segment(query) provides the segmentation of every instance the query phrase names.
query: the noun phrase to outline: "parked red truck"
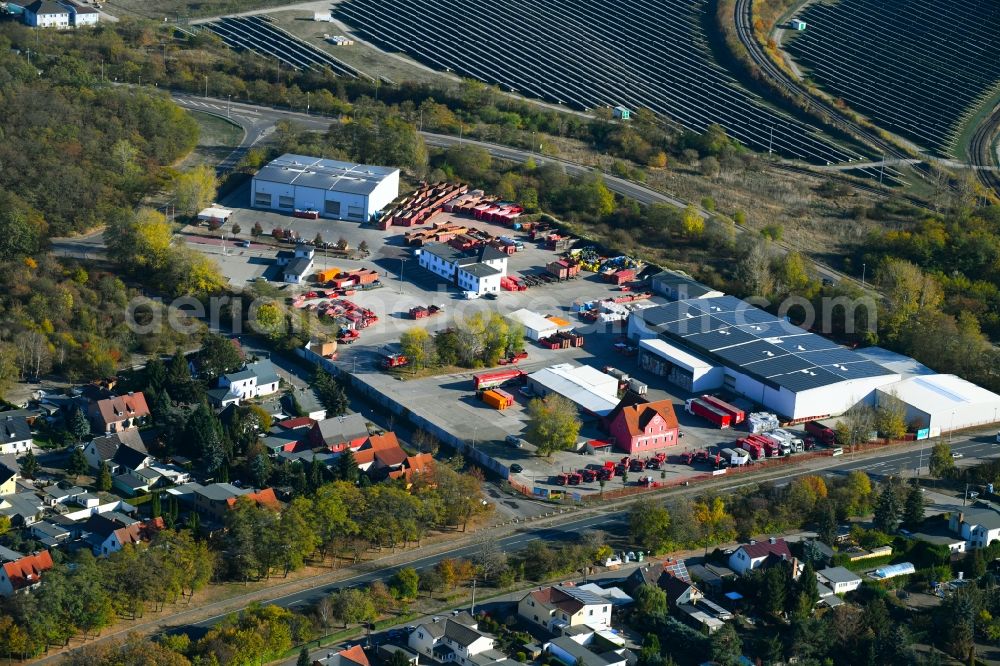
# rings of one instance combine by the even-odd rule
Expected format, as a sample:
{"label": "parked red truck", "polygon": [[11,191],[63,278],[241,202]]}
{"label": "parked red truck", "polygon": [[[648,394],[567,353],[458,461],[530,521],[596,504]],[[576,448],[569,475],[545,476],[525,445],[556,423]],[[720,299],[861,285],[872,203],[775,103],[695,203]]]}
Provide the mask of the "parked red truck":
{"label": "parked red truck", "polygon": [[473,376],[474,388],[478,391],[498,387],[509,381],[520,380],[526,373],[518,369],[509,369],[498,371],[488,372],[477,374]]}
{"label": "parked red truck", "polygon": [[804,424],[805,431],[814,437],[818,441],[827,446],[833,446],[835,443],[835,434],[833,430],[815,421],[809,421]]}
{"label": "parked red truck", "polygon": [[699,416],[708,420],[721,428],[729,428],[732,424],[732,417],[729,413],[725,412],[698,398],[695,398],[686,400],[685,408],[688,413]]}
{"label": "parked red truck", "polygon": [[710,395],[701,395],[700,400],[726,413],[730,414],[733,426],[742,423],[745,419],[745,415],[744,411],[721,399]]}
{"label": "parked red truck", "polygon": [[737,441],[738,447],[748,452],[753,460],[758,460],[764,458],[764,449],[761,443],[752,440],[748,438],[742,438]]}

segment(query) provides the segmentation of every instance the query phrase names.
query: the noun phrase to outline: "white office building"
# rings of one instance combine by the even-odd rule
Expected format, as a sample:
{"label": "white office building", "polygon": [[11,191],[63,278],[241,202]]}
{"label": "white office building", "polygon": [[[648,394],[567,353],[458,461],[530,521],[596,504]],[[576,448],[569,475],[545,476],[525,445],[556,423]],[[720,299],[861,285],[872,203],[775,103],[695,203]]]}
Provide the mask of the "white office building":
{"label": "white office building", "polygon": [[501,280],[507,273],[508,255],[490,246],[484,246],[470,251],[461,251],[443,243],[433,243],[422,247],[418,258],[420,266],[449,281],[462,290],[480,296],[487,293],[498,293],[501,289]]}
{"label": "white office building", "polygon": [[255,208],[262,208],[292,213],[296,210],[314,210],[322,217],[326,218],[364,222],[391,203],[399,194],[399,170],[391,167],[364,165],[293,154],[284,154],[263,167],[252,179],[250,205]]}

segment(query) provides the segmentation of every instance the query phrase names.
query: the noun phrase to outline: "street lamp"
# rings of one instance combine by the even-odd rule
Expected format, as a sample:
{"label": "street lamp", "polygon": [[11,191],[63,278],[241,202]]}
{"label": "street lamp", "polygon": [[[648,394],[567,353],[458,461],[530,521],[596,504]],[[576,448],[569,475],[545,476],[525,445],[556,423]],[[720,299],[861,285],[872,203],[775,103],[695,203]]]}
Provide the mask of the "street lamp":
{"label": "street lamp", "polygon": [[310,104],[311,92],[307,91],[307,100],[306,111],[306,115],[309,115],[310,108]]}
{"label": "street lamp", "polygon": [[230,94],[228,95],[227,96],[227,118],[231,118],[231,94]]}
{"label": "street lamp", "polygon": [[866,263],[863,263],[862,280],[862,284],[863,288],[865,286],[866,268]]}

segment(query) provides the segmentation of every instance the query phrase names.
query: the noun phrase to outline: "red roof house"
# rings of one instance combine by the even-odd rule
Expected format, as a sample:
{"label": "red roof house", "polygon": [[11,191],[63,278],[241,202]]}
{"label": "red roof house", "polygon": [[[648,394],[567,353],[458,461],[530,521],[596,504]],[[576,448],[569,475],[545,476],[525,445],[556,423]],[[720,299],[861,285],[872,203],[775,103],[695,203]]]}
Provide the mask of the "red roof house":
{"label": "red roof house", "polygon": [[786,541],[782,538],[772,537],[764,541],[751,540],[748,544],[743,544],[730,555],[728,567],[738,574],[742,575],[754,569],[768,566],[772,563],[784,561],[791,563],[793,570],[793,577],[797,577],[798,562],[792,555]]}
{"label": "red roof house", "polygon": [[4,563],[0,572],[0,596],[10,596],[15,593],[32,588],[40,583],[42,573],[49,570],[53,567],[53,562],[48,549],[39,552],[24,556],[17,560]]}
{"label": "red roof house", "polygon": [[615,408],[607,417],[609,432],[614,436],[617,446],[629,454],[643,453],[675,445],[678,441],[678,423],[671,400],[663,400],[650,402],[643,399],[626,399]]}
{"label": "red roof house", "polygon": [[88,415],[97,431],[103,433],[112,433],[139,426],[151,416],[143,392],[131,392],[126,395],[113,397],[95,401],[89,404]]}

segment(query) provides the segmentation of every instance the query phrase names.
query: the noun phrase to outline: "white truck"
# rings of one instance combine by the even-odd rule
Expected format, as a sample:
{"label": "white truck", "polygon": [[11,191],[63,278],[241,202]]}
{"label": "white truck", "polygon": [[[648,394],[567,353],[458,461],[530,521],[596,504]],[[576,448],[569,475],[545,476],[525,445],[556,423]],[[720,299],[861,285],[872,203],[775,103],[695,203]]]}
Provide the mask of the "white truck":
{"label": "white truck", "polygon": [[804,452],[804,443],[802,439],[783,429],[777,429],[772,431],[768,434],[785,442],[789,445],[790,452]]}
{"label": "white truck", "polygon": [[748,464],[750,461],[750,454],[746,451],[742,449],[723,448],[720,452],[721,457],[731,466],[740,466]]}

